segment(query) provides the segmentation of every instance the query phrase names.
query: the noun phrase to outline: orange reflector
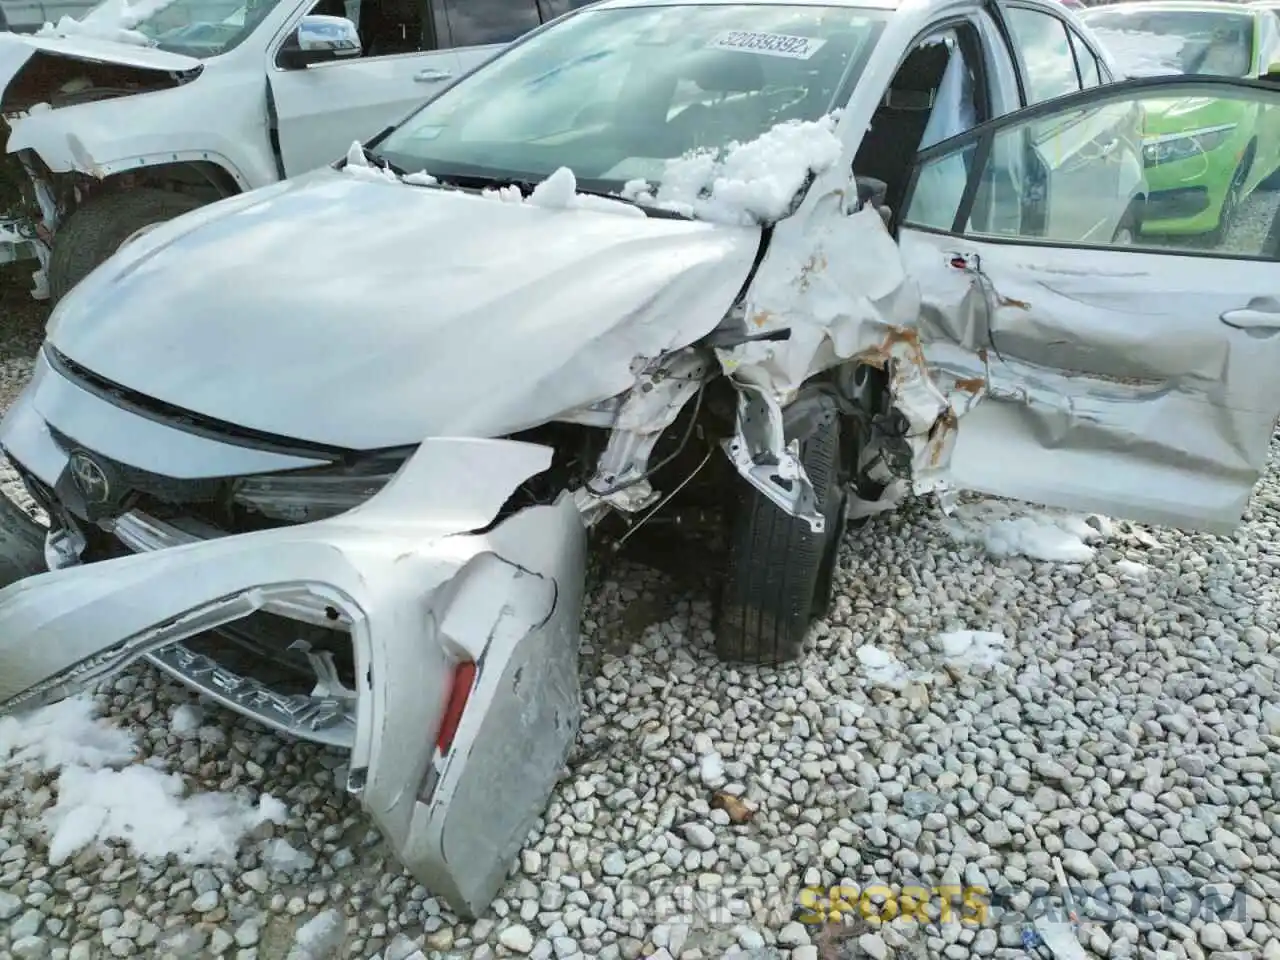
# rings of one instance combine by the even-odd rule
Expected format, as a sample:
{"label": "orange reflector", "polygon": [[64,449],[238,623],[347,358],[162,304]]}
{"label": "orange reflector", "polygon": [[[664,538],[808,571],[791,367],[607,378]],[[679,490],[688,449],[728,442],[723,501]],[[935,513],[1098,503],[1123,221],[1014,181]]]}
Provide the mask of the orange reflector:
{"label": "orange reflector", "polygon": [[449,697],[436,741],[437,747],[442,754],[447,754],[451,747],[472,689],[477,670],[476,663],[467,661],[460,663],[455,667]]}

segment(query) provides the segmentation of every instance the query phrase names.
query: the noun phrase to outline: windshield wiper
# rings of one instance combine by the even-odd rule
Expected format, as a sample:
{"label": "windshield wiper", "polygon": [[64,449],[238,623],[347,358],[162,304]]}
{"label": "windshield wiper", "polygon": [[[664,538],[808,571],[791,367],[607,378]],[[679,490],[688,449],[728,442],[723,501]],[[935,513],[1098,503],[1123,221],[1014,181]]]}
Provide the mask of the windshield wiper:
{"label": "windshield wiper", "polygon": [[365,158],[371,165],[387,169],[398,177],[403,177],[407,175],[407,171],[383,157],[379,155],[362,143],[361,150]]}
{"label": "windshield wiper", "polygon": [[598,197],[631,205],[656,218],[691,220],[694,218],[677,211],[647,203],[615,193],[605,191],[585,189],[580,186],[576,189],[576,193]]}
{"label": "windshield wiper", "polygon": [[[523,196],[528,197],[542,180],[504,176],[495,176],[476,174],[451,174],[437,177],[440,181],[466,189],[498,189],[503,187],[514,186],[520,189]],[[586,188],[579,184],[576,188],[576,193],[610,200],[636,207],[654,218],[677,219],[689,220],[694,219],[685,214],[606,191]]]}

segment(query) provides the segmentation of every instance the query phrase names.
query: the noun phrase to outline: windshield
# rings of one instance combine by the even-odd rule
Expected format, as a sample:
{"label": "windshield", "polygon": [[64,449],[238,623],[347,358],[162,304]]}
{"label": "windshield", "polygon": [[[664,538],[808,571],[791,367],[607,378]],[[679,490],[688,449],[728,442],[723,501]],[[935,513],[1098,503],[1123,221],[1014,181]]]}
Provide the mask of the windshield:
{"label": "windshield", "polygon": [[216,56],[233,48],[246,39],[280,0],[140,0],[105,0],[83,17],[83,22],[88,28],[103,31],[128,31],[135,35],[137,41],[168,51],[201,58]]}
{"label": "windshield", "polygon": [[512,48],[423,107],[378,145],[374,154],[407,171],[425,170],[436,177],[468,177],[537,181],[566,166],[588,190],[616,192],[629,180],[659,181],[667,161],[693,151],[714,150],[754,140],[784,121],[815,121],[830,112],[861,70],[883,25],[883,13],[843,7],[742,5],[588,9]]}
{"label": "windshield", "polygon": [[1170,10],[1113,10],[1096,8],[1083,15],[1085,21],[1130,77],[1178,74],[1244,77],[1252,75],[1254,21],[1252,16],[1224,11]]}

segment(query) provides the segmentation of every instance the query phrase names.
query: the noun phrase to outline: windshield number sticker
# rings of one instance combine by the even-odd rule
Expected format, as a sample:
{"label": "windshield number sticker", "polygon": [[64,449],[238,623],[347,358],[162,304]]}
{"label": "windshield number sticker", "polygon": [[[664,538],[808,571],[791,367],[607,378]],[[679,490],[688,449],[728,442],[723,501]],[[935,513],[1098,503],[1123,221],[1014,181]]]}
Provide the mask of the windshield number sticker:
{"label": "windshield number sticker", "polygon": [[719,34],[710,41],[709,46],[715,49],[736,50],[774,56],[806,60],[813,56],[824,44],[825,40],[817,38],[748,31],[734,30]]}

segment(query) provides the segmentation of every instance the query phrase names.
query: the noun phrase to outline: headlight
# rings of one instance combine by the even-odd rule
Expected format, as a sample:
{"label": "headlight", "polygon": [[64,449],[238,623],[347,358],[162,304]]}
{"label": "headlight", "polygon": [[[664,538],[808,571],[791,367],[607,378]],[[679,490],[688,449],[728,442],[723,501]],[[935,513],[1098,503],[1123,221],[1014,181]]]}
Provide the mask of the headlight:
{"label": "headlight", "polygon": [[1212,151],[1223,145],[1235,130],[1237,124],[1224,124],[1144,138],[1143,143],[1144,166],[1149,167],[1189,159]]}
{"label": "headlight", "polygon": [[232,497],[237,504],[272,519],[298,523],[315,521],[338,515],[368,500],[387,484],[414,451],[410,448],[376,454],[349,466],[319,468],[241,478],[234,483]]}

